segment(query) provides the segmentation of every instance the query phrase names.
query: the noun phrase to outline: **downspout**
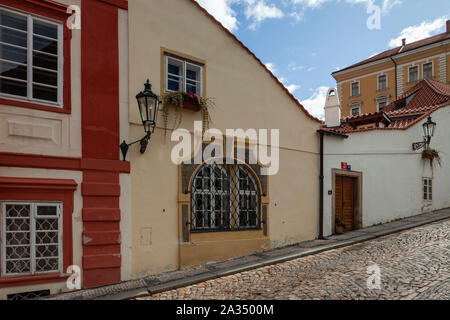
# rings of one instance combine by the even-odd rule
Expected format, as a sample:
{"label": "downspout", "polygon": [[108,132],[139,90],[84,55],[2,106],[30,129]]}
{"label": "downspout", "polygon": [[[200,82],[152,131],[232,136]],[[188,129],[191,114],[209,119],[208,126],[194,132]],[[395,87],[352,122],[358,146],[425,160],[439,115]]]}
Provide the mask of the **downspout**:
{"label": "downspout", "polygon": [[397,80],[398,66],[396,62],[392,57],[391,55],[390,58],[394,64],[395,66],[395,101],[398,97],[398,87]]}
{"label": "downspout", "polygon": [[319,131],[320,137],[320,165],[319,186],[319,239],[323,239],[323,232],[324,212],[324,194],[323,196],[324,188],[324,137],[324,133],[323,131]]}

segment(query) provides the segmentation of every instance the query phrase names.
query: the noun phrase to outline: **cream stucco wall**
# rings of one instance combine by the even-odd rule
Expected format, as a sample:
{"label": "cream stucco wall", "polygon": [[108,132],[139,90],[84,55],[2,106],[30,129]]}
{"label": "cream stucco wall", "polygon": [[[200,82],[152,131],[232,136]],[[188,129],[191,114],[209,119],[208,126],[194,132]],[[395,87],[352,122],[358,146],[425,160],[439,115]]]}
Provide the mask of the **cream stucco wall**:
{"label": "cream stucco wall", "polygon": [[[350,134],[348,139],[333,137],[325,137],[324,170],[325,174],[324,185],[324,236],[332,234],[332,195],[327,194],[332,188],[332,169],[340,169],[341,162],[346,162],[351,165],[353,171],[362,173],[362,223],[365,227],[431,211],[450,207],[450,147],[448,141],[450,134],[450,127],[446,124],[450,123],[450,106],[437,111],[432,114],[433,121],[437,123],[436,132],[431,142],[431,147],[439,151],[442,159],[442,167],[435,164],[433,171],[428,163],[422,161],[420,151],[412,151],[412,142],[421,141],[423,134],[422,121],[407,130],[380,130],[356,133]],[[422,177],[433,177],[433,202],[429,203],[422,201]]]}
{"label": "cream stucco wall", "polygon": [[[318,210],[318,138],[316,132],[320,123],[311,119],[299,108],[261,65],[229,35],[188,0],[135,0],[129,2],[130,54],[130,120],[132,124],[129,140],[140,139],[144,133],[137,110],[135,95],[142,90],[144,81],[149,78],[155,92],[161,92],[161,47],[166,48],[206,61],[206,95],[215,99],[216,107],[211,111],[212,127],[222,130],[241,128],[269,128],[280,129],[280,169],[278,174],[269,178],[269,238],[273,247],[315,238],[317,234]],[[174,143],[170,143],[170,131],[165,142],[160,115],[159,127],[153,135],[146,153],[141,156],[138,145],[130,148],[131,170],[132,277],[139,277],[154,273],[177,269],[179,265],[178,210],[178,167],[170,161],[170,154]],[[181,127],[193,132],[193,120],[201,120],[201,114],[183,110],[183,119]]]}

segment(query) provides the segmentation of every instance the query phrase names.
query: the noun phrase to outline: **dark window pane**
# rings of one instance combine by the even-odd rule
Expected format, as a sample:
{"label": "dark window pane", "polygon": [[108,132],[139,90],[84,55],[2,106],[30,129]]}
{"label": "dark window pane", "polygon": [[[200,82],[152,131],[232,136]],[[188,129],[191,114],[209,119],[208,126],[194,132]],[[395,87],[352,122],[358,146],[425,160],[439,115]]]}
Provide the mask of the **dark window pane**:
{"label": "dark window pane", "polygon": [[44,52],[56,55],[58,50],[58,45],[56,40],[50,40],[35,36],[34,35],[33,42],[33,50],[43,51]]}
{"label": "dark window pane", "polygon": [[2,27],[0,27],[0,41],[3,42],[27,48],[27,34],[19,31],[12,30]]}
{"label": "dark window pane", "polygon": [[0,24],[6,26],[13,28],[18,29],[25,31],[27,31],[27,18],[24,16],[19,15],[1,10],[0,13]]}
{"label": "dark window pane", "polygon": [[0,92],[2,93],[26,97],[27,95],[27,84],[22,82],[10,80],[8,79],[1,79],[0,77]]}
{"label": "dark window pane", "polygon": [[34,52],[33,55],[33,66],[38,67],[44,68],[46,69],[57,70],[57,57],[50,56],[42,53],[38,53]]}
{"label": "dark window pane", "polygon": [[57,214],[57,207],[55,206],[38,206],[37,209],[37,215],[40,216],[56,216]]}
{"label": "dark window pane", "polygon": [[168,67],[168,71],[170,74],[181,75],[180,72],[180,67],[175,65],[169,64]]}
{"label": "dark window pane", "polygon": [[37,85],[33,85],[33,98],[38,99],[50,101],[57,102],[57,89],[55,88],[50,88]]}
{"label": "dark window pane", "polygon": [[186,92],[188,93],[192,93],[197,94],[198,92],[197,93],[197,89],[196,85],[193,85],[189,83],[187,83],[186,86]]}
{"label": "dark window pane", "polygon": [[33,82],[44,84],[48,85],[57,86],[57,74],[56,72],[46,71],[34,68],[33,69]]}
{"label": "dark window pane", "polygon": [[18,65],[17,64],[0,61],[0,75],[6,77],[15,78],[23,80],[27,80],[27,68],[26,66]]}
{"label": "dark window pane", "polygon": [[57,26],[40,21],[34,19],[33,24],[33,30],[34,34],[36,34],[55,39],[57,39],[57,34],[58,34],[57,30]]}
{"label": "dark window pane", "polygon": [[168,82],[168,90],[175,91],[180,91],[180,82],[176,80],[173,80],[169,79]]}
{"label": "dark window pane", "polygon": [[188,79],[193,80],[198,80],[197,77],[197,72],[192,70],[187,69],[189,70],[186,71],[186,75]]}
{"label": "dark window pane", "polygon": [[27,63],[27,50],[13,47],[4,44],[0,44],[0,59],[10,60],[11,61],[20,63],[25,64]]}

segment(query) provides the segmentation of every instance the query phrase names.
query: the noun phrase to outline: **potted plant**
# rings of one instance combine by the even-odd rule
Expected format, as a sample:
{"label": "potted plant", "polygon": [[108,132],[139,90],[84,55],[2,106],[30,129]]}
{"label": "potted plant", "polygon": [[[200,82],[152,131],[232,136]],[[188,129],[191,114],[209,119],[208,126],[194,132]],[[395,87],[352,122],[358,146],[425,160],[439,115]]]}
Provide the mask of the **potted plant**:
{"label": "potted plant", "polygon": [[434,149],[427,148],[422,151],[422,159],[426,161],[430,161],[430,165],[432,169],[433,168],[433,164],[435,160],[437,161],[440,166],[441,166],[441,160],[440,155],[438,151]]}
{"label": "potted plant", "polygon": [[163,114],[165,134],[166,134],[168,127],[168,121],[170,110],[174,110],[175,112],[174,124],[172,130],[177,129],[181,123],[182,119],[182,114],[181,110],[188,110],[196,112],[200,111],[202,112],[203,130],[205,130],[209,127],[211,120],[209,110],[214,104],[213,100],[211,98],[207,98],[201,97],[194,93],[173,92],[169,92],[164,94],[162,98],[163,106],[162,110]]}
{"label": "potted plant", "polygon": [[346,225],[345,224],[342,218],[338,217],[336,217],[335,222],[335,230],[336,234],[343,234],[345,230]]}

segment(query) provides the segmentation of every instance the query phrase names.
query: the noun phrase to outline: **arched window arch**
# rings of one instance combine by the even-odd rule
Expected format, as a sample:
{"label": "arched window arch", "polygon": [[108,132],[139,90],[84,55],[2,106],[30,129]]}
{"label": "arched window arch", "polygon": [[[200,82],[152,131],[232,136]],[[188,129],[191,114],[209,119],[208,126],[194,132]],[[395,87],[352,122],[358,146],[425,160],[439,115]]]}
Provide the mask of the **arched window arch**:
{"label": "arched window arch", "polygon": [[213,163],[204,163],[193,176],[191,188],[191,231],[214,231],[227,230],[260,229],[261,225],[260,212],[260,193],[257,179],[246,165],[242,164],[224,165]]}

